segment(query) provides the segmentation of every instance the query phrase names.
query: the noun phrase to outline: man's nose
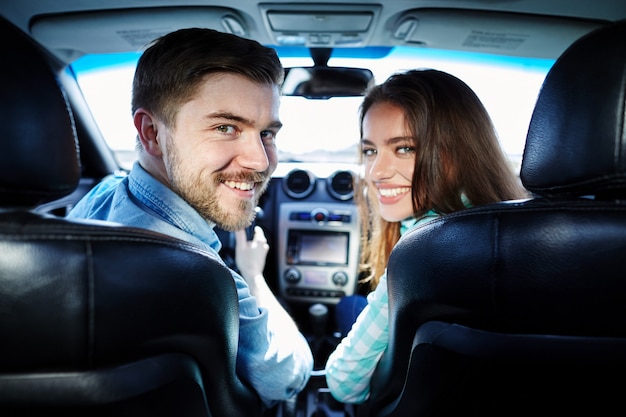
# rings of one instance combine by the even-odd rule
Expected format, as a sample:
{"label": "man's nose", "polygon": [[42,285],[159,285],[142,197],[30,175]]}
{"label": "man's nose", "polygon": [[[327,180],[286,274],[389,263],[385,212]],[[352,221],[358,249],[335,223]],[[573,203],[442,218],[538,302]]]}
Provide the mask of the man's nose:
{"label": "man's nose", "polygon": [[241,166],[245,168],[260,172],[267,170],[269,166],[269,160],[266,149],[260,134],[252,135],[252,134],[241,143],[241,147],[239,150],[239,157],[238,159]]}

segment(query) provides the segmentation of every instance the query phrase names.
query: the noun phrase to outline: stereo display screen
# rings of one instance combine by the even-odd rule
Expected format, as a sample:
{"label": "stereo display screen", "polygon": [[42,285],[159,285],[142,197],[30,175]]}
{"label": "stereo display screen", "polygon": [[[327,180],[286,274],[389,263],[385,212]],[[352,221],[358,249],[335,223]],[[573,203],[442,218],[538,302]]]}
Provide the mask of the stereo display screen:
{"label": "stereo display screen", "polygon": [[349,232],[343,232],[314,231],[304,230],[290,230],[288,236],[287,259],[287,264],[324,265],[348,265],[349,243]]}

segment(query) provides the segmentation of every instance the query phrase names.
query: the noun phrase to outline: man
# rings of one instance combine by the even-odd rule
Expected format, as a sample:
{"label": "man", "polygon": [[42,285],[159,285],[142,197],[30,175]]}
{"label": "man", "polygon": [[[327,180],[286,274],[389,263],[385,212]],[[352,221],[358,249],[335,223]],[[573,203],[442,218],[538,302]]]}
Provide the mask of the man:
{"label": "man", "polygon": [[[67,217],[103,219],[160,232],[200,245],[217,254],[222,245],[212,227],[218,225],[226,231],[239,231],[248,226],[254,218],[255,208],[277,165],[276,136],[281,127],[279,116],[280,87],[285,73],[275,51],[250,40],[207,29],[190,28],[170,33],[154,41],[139,59],[133,83],[132,112],[137,134],[138,160],[127,177],[108,177],[87,194]],[[260,263],[242,264],[242,275],[232,272],[238,291],[240,314],[240,332],[237,369],[241,377],[249,382],[268,406],[291,397],[305,387],[313,366],[311,350],[293,320],[275,298],[261,274],[266,252],[262,235],[248,245],[259,253]],[[238,251],[246,250],[242,232],[238,232]]]}

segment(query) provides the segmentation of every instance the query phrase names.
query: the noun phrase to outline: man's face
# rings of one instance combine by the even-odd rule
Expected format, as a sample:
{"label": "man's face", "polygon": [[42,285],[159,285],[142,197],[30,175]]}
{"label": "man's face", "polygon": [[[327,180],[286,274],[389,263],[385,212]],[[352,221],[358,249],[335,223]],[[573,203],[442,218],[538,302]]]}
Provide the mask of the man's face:
{"label": "man's face", "polygon": [[216,74],[207,77],[198,89],[196,95],[179,109],[174,130],[167,137],[163,160],[172,189],[181,196],[205,218],[227,231],[239,230],[249,225],[254,218],[254,210],[276,167],[278,159],[275,138],[281,126],[279,119],[280,92],[277,87],[255,84],[241,76],[233,74]]}

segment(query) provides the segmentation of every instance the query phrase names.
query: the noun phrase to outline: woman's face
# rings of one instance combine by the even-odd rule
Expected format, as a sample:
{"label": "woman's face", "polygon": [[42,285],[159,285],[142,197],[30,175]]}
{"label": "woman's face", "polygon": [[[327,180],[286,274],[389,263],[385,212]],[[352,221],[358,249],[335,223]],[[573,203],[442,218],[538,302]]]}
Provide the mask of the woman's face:
{"label": "woman's face", "polygon": [[382,102],[373,105],[364,116],[362,127],[363,136],[361,140],[361,148],[363,155],[365,179],[370,191],[376,195],[380,213],[383,219],[391,222],[400,221],[413,215],[411,191],[415,157],[416,152],[414,140],[406,124],[403,110],[399,107],[389,103]]}

